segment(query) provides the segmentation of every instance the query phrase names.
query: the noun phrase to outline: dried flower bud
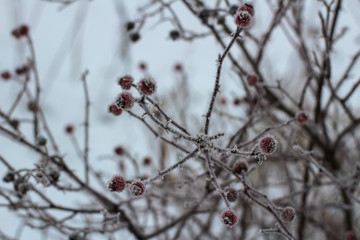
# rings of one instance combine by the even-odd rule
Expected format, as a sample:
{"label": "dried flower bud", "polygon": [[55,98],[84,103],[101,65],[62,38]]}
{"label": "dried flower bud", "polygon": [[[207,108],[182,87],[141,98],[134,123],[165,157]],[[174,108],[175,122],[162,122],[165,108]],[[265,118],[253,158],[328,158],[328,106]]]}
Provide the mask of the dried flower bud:
{"label": "dried flower bud", "polygon": [[247,162],[243,161],[237,161],[233,166],[233,172],[239,174],[243,173],[242,172],[242,171],[247,172],[248,170],[248,166]]}
{"label": "dried flower bud", "polygon": [[274,137],[270,136],[266,136],[261,139],[259,145],[261,152],[265,154],[271,154],[275,152],[277,148],[277,144],[278,144]]}
{"label": "dried flower bud", "polygon": [[138,83],[138,87],[141,94],[146,95],[152,95],[156,90],[156,83],[152,80],[154,79],[148,78],[142,78]]}
{"label": "dried flower bud", "polygon": [[124,109],[128,109],[132,108],[133,104],[134,104],[134,100],[132,94],[129,92],[125,91],[120,94],[119,95],[115,101],[116,106],[119,108]]}
{"label": "dried flower bud", "polygon": [[236,190],[232,188],[230,188],[229,190],[228,188],[227,194],[226,196],[229,202],[235,202],[238,198],[238,194],[237,190]]}
{"label": "dried flower bud", "polygon": [[285,222],[287,223],[288,222],[292,221],[295,217],[295,209],[289,206],[284,208],[281,214],[281,219]]}
{"label": "dried flower bud", "polygon": [[132,197],[139,197],[143,195],[145,191],[145,186],[142,182],[138,181],[134,182],[132,182],[129,187],[128,189]]}
{"label": "dried flower bud", "polygon": [[234,226],[237,223],[238,219],[238,218],[235,212],[231,210],[226,210],[221,213],[221,218],[224,224],[225,224],[230,227]]}
{"label": "dried flower bud", "polygon": [[121,176],[117,175],[113,177],[109,183],[108,188],[113,192],[121,192],[125,189],[126,185],[126,179]]}

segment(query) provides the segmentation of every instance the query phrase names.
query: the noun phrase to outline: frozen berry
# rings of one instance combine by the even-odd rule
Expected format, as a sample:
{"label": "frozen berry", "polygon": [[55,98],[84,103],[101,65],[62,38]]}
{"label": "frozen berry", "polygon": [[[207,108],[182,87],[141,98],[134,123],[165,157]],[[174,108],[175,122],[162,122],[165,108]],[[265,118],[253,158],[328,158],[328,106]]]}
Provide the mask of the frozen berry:
{"label": "frozen berry", "polygon": [[238,198],[238,193],[235,189],[231,188],[229,190],[228,188],[227,194],[226,196],[229,202],[235,202]]}
{"label": "frozen berry", "polygon": [[238,11],[247,11],[252,17],[256,14],[255,13],[253,6],[249,3],[245,3],[245,4],[239,7]]}
{"label": "frozen berry", "polygon": [[238,10],[234,16],[235,23],[238,27],[242,28],[246,28],[250,26],[251,25],[253,20],[252,17],[248,11],[244,11]]}
{"label": "frozen berry", "polygon": [[110,181],[108,187],[112,192],[121,192],[125,189],[126,185],[126,180],[122,176],[116,175]]}
{"label": "frozen berry", "polygon": [[129,189],[131,196],[135,197],[139,197],[143,195],[145,191],[145,186],[142,182],[138,181],[134,182],[132,182],[129,187]]}
{"label": "frozen berry", "polygon": [[258,80],[258,76],[254,74],[253,75],[249,75],[247,79],[247,82],[249,86],[255,86],[257,84]]}
{"label": "frozen berry", "polygon": [[144,78],[139,81],[138,84],[139,91],[144,95],[151,95],[155,92],[156,88],[156,84],[152,79],[147,77],[148,78]]}
{"label": "frozen berry", "polygon": [[47,139],[46,138],[42,136],[38,136],[36,139],[36,145],[41,146],[45,146],[47,142]]}
{"label": "frozen berry", "polygon": [[307,113],[303,111],[301,111],[297,113],[295,117],[297,122],[300,124],[305,124],[308,120],[309,117]]}
{"label": "frozen berry", "polygon": [[123,88],[121,89],[128,90],[131,88],[131,87],[134,80],[132,76],[128,75],[126,75],[124,76],[120,78],[119,77],[118,84]]}
{"label": "frozen berry", "polygon": [[235,212],[231,210],[226,210],[221,213],[221,218],[224,224],[225,224],[230,227],[234,226],[237,222],[238,218]]}
{"label": "frozen berry", "polygon": [[122,113],[122,109],[118,108],[116,104],[113,104],[109,106],[109,112],[116,116],[120,115]]}
{"label": "frozen berry", "polygon": [[277,140],[273,139],[275,138],[271,136],[264,136],[260,141],[259,146],[262,153],[267,154],[271,154],[275,152],[277,148]]}
{"label": "frozen berry", "polygon": [[23,75],[28,73],[29,69],[29,68],[25,63],[24,65],[19,67],[15,69],[16,74],[19,75]]}
{"label": "frozen berry", "polygon": [[58,181],[60,177],[60,172],[56,170],[50,170],[49,175],[51,178],[51,182],[54,183],[58,182]]}
{"label": "frozen berry", "polygon": [[243,173],[242,172],[242,171],[247,172],[248,170],[248,166],[247,162],[242,161],[238,161],[234,164],[233,168],[233,172],[239,174]]}
{"label": "frozen berry", "polygon": [[134,100],[132,94],[129,92],[124,91],[118,96],[115,102],[117,107],[123,109],[128,109],[132,108],[133,104],[134,104]]}
{"label": "frozen berry", "polygon": [[4,80],[9,80],[11,77],[11,73],[9,71],[5,71],[1,73],[1,78]]}
{"label": "frozen berry", "polygon": [[285,222],[287,223],[288,222],[292,221],[295,217],[295,209],[291,207],[290,208],[289,206],[284,208],[281,214],[281,219]]}
{"label": "frozen berry", "polygon": [[199,17],[202,21],[205,25],[206,24],[211,14],[211,11],[207,9],[204,9],[199,12]]}

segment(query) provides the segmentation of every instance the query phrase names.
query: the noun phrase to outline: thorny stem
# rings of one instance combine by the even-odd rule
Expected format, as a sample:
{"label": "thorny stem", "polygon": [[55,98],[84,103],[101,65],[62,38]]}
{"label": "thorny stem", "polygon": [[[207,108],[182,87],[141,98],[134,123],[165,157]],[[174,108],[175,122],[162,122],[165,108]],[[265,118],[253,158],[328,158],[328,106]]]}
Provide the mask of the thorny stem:
{"label": "thorny stem", "polygon": [[204,130],[204,134],[208,135],[210,120],[211,116],[216,97],[220,87],[220,81],[222,66],[224,60],[230,49],[233,45],[236,40],[239,36],[242,30],[243,29],[238,27],[235,32],[232,39],[229,44],[224,51],[222,55],[219,55],[218,62],[217,60],[218,65],[213,93],[211,99],[211,100],[206,116],[205,115],[206,118]]}

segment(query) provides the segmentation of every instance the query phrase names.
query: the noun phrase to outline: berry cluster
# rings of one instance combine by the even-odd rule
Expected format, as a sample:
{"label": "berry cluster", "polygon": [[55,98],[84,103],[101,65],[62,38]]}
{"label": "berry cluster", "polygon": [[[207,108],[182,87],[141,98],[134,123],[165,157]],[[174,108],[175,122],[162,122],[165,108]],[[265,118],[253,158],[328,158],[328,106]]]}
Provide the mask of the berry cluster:
{"label": "berry cluster", "polygon": [[250,4],[246,3],[238,8],[234,16],[235,23],[238,27],[242,28],[246,28],[250,26],[252,24],[254,15],[255,13],[253,6]]}

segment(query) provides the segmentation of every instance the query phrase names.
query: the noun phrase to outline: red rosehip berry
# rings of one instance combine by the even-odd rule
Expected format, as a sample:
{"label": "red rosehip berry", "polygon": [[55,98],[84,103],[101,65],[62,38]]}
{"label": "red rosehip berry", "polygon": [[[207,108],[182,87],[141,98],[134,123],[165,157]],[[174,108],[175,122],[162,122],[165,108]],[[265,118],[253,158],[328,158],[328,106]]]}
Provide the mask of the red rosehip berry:
{"label": "red rosehip berry", "polygon": [[156,90],[156,83],[150,78],[142,78],[138,83],[138,87],[141,94],[146,95],[152,95]]}
{"label": "red rosehip berry", "polygon": [[247,172],[248,170],[248,166],[247,162],[241,161],[237,161],[233,166],[233,172],[239,174],[243,173],[242,172],[242,171]]}
{"label": "red rosehip berry", "polygon": [[120,78],[119,77],[118,84],[123,88],[121,89],[128,90],[132,87],[133,80],[134,81],[133,77],[129,75],[126,75],[124,76]]}
{"label": "red rosehip berry", "polygon": [[300,124],[305,124],[308,120],[309,116],[306,112],[302,111],[301,111],[297,113],[295,117],[296,121]]}
{"label": "red rosehip berry", "polygon": [[229,227],[231,227],[235,225],[237,223],[238,219],[238,218],[235,212],[231,210],[226,210],[221,213],[221,218],[224,224],[225,224]]}
{"label": "red rosehip berry", "polygon": [[9,71],[5,71],[1,73],[1,78],[4,80],[9,80],[11,77],[11,73]]}
{"label": "red rosehip berry", "polygon": [[116,104],[111,104],[109,107],[109,112],[116,116],[120,115],[122,113],[122,109],[118,108]]}
{"label": "red rosehip berry", "polygon": [[239,7],[238,11],[246,11],[253,17],[255,13],[253,6],[249,3],[245,3],[245,4]]}
{"label": "red rosehip berry", "polygon": [[73,134],[74,130],[74,126],[70,124],[68,124],[65,128],[65,133],[69,134],[69,135]]}
{"label": "red rosehip berry", "polygon": [[108,187],[112,192],[121,192],[125,189],[126,185],[126,180],[122,176],[116,175],[110,181]]}
{"label": "red rosehip berry", "polygon": [[242,28],[246,28],[250,26],[252,23],[253,22],[253,18],[249,12],[247,11],[240,10],[241,6],[237,11],[235,15],[234,16],[235,23],[238,27]]}
{"label": "red rosehip berry", "polygon": [[134,100],[132,94],[129,92],[125,91],[120,94],[119,95],[115,101],[116,106],[119,108],[124,109],[128,109],[132,108],[133,104],[134,104]]}
{"label": "red rosehip berry", "polygon": [[125,149],[121,146],[117,146],[117,148],[116,146],[114,150],[115,154],[116,154],[120,156],[124,155],[125,151]]}
{"label": "red rosehip berry", "polygon": [[27,25],[23,24],[24,25],[21,25],[13,30],[11,33],[16,39],[19,39],[24,36],[27,36],[29,32],[29,27]]}
{"label": "red rosehip berry", "polygon": [[258,76],[254,74],[253,75],[249,75],[247,79],[247,82],[249,86],[255,86],[258,82]]}
{"label": "red rosehip berry", "polygon": [[282,220],[287,223],[288,222],[292,221],[295,217],[295,209],[289,206],[287,207],[285,207],[282,212],[281,215],[280,214]]}
{"label": "red rosehip berry", "polygon": [[229,190],[228,188],[227,194],[226,196],[229,202],[235,202],[238,198],[238,193],[235,189],[231,188]]}
{"label": "red rosehip berry", "polygon": [[262,153],[267,154],[271,154],[275,152],[277,148],[277,144],[278,144],[274,137],[270,136],[264,136],[260,141],[259,146]]}
{"label": "red rosehip berry", "polygon": [[129,187],[129,189],[128,187],[130,193],[132,197],[140,197],[144,194],[145,190],[145,186],[142,182],[138,181],[134,182],[132,182]]}

